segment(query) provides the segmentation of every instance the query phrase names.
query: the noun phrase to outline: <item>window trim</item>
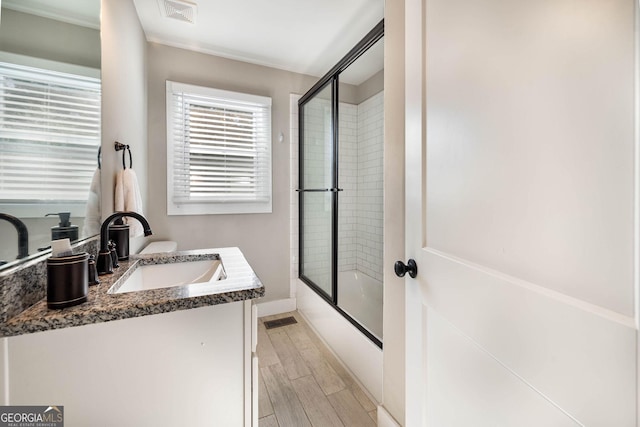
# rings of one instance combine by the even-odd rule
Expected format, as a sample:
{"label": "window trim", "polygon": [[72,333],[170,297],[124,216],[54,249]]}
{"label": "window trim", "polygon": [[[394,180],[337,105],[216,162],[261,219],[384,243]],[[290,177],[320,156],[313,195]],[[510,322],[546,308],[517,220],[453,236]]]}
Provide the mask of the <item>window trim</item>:
{"label": "window trim", "polygon": [[[167,215],[197,215],[220,214],[241,214],[272,213],[273,190],[272,185],[272,135],[271,124],[272,118],[271,111],[272,101],[270,97],[261,96],[182,83],[166,80],[166,136],[167,170]],[[195,95],[216,97],[236,101],[256,103],[267,106],[269,111],[268,136],[268,149],[267,158],[268,169],[266,173],[267,179],[266,183],[268,196],[268,200],[261,202],[225,202],[207,201],[179,204],[174,203],[174,181],[175,171],[173,166],[175,158],[174,153],[174,135],[172,115],[174,114],[172,98],[175,92],[183,92]]]}

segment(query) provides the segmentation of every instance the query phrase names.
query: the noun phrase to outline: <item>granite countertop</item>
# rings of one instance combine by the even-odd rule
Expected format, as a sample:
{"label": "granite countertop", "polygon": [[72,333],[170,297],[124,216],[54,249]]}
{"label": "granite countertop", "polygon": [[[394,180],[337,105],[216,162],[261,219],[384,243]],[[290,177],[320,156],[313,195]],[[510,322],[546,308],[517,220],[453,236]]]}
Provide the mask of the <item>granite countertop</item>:
{"label": "granite countertop", "polygon": [[[47,308],[46,297],[27,309],[0,324],[0,337],[14,336],[30,333],[110,321],[226,303],[262,297],[265,292],[264,287],[238,248],[214,248],[216,249],[197,250],[132,256],[129,261],[120,261],[120,267],[114,270],[114,274],[98,276],[101,284],[89,287],[88,301],[79,305],[58,310]],[[116,294],[109,294],[108,290],[117,282],[122,283],[139,265],[191,261],[203,259],[215,259],[219,257],[222,261],[226,275],[225,279],[217,282],[186,285],[173,287]]]}

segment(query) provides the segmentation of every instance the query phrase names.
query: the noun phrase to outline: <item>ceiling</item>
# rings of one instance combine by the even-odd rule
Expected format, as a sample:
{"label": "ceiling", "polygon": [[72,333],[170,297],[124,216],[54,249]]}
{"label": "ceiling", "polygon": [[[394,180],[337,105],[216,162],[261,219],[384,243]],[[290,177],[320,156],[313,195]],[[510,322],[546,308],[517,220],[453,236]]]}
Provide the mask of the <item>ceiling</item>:
{"label": "ceiling", "polygon": [[[166,17],[164,0],[133,0],[140,21],[148,41],[314,76],[321,77],[336,63],[384,17],[384,0],[193,0],[186,2],[195,4],[194,23]],[[98,29],[100,0],[1,0],[3,6]],[[381,46],[376,46],[377,53],[368,55],[368,66],[359,66],[360,70],[349,70],[348,82],[357,84],[382,69],[383,53]],[[181,0],[169,0],[179,7],[185,1]]]}
{"label": "ceiling", "polygon": [[383,18],[384,0],[196,0],[195,24],[164,17],[162,11],[161,0],[133,0],[148,41],[190,49],[228,58],[321,77]]}

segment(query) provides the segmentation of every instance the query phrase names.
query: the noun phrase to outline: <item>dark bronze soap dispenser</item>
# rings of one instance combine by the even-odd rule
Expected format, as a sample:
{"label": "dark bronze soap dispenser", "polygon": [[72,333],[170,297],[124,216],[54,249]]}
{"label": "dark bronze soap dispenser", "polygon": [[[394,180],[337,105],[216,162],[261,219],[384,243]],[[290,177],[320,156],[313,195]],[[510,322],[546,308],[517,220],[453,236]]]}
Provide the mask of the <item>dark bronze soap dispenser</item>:
{"label": "dark bronze soap dispenser", "polygon": [[51,228],[51,240],[57,240],[67,238],[72,242],[77,241],[78,239],[78,225],[72,225],[70,221],[71,212],[61,212],[57,213],[49,213],[44,216],[51,216],[55,215],[59,217],[59,225]]}

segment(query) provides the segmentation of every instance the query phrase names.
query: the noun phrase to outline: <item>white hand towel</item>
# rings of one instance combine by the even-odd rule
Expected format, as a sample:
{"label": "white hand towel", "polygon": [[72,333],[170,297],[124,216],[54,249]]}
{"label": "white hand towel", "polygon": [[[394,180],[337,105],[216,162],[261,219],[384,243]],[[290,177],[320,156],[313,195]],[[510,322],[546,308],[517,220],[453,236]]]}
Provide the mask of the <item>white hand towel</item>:
{"label": "white hand towel", "polygon": [[[142,200],[137,178],[133,169],[129,168],[119,172],[116,178],[115,199],[114,208],[116,212],[125,211],[135,212],[143,216],[142,205]],[[125,217],[124,222],[130,226],[130,237],[136,237],[143,236],[143,228],[139,221],[133,218]]]}
{"label": "white hand towel", "polygon": [[83,237],[88,237],[96,235],[100,232],[101,222],[101,173],[100,169],[96,169],[93,176],[89,191],[85,214],[83,230]]}

